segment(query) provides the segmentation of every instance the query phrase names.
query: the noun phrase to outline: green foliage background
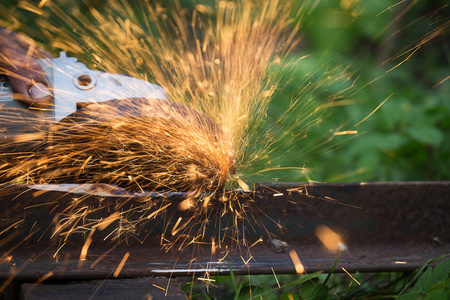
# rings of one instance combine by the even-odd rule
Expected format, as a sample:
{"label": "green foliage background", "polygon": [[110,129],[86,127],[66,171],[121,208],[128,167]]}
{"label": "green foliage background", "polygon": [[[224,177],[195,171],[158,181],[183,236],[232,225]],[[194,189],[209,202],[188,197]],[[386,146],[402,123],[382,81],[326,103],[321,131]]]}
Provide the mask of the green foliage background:
{"label": "green foliage background", "polygon": [[[439,83],[450,75],[449,8],[444,6],[444,1],[437,1],[431,4],[426,1],[418,1],[408,8],[411,2],[401,3],[394,1],[318,1],[316,8],[306,15],[300,32],[304,35],[301,45],[292,55],[294,59],[308,55],[312,55],[298,62],[294,68],[287,68],[283,74],[285,79],[290,78],[285,88],[278,91],[269,111],[269,117],[275,119],[288,105],[289,101],[296,93],[308,74],[315,74],[306,80],[314,84],[306,94],[318,101],[325,99],[340,100],[350,104],[335,107],[308,129],[308,137],[298,142],[307,144],[302,153],[288,153],[281,165],[299,165],[303,163],[309,168],[311,179],[321,181],[392,181],[415,180],[448,180],[450,176],[450,80]],[[445,32],[424,44],[406,61],[397,67],[433,29],[438,24],[446,24]],[[321,145],[331,130],[358,130],[358,135],[335,136],[330,142]],[[390,96],[389,100],[364,122],[354,127]],[[291,174],[281,180],[301,180],[302,174]],[[344,8],[343,2],[351,2],[350,7]],[[314,83],[323,81],[317,88]],[[301,114],[291,117],[303,118]],[[388,10],[389,5],[396,5]]]}

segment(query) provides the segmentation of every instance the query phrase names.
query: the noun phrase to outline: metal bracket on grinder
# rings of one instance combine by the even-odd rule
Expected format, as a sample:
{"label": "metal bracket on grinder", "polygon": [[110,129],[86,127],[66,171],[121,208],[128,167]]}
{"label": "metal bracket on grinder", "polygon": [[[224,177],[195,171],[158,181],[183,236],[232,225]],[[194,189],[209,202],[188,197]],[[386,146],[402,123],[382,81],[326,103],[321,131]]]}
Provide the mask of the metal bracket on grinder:
{"label": "metal bracket on grinder", "polygon": [[59,58],[39,60],[38,61],[53,84],[55,123],[74,112],[85,103],[101,102],[110,100],[140,97],[162,99],[167,99],[167,96],[161,87],[143,80],[123,75],[91,70],[82,63],[77,61],[75,57],[67,57],[65,52],[61,52]]}

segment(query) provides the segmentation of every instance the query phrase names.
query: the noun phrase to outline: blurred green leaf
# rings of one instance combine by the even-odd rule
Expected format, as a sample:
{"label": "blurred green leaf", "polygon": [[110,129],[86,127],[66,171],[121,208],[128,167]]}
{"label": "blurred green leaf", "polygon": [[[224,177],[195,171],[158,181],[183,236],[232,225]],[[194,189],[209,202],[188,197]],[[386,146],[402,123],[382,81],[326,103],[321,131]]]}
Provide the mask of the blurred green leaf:
{"label": "blurred green leaf", "polygon": [[423,286],[423,290],[427,291],[431,289],[431,288],[439,283],[444,281],[449,278],[450,274],[450,259],[446,259],[435,267],[434,267],[432,272],[431,273],[428,277]]}
{"label": "blurred green leaf", "polygon": [[427,300],[439,300],[450,299],[450,289],[445,290],[443,289],[437,289],[427,294],[424,299]]}
{"label": "blurred green leaf", "polygon": [[275,293],[271,292],[269,287],[253,286],[251,286],[247,285],[240,290],[239,294],[240,295],[236,298],[240,300],[257,299],[265,299],[272,300],[278,299],[277,295]]}
{"label": "blurred green leaf", "polygon": [[320,283],[319,284],[317,280],[312,281],[314,282],[305,282],[307,283],[301,285],[299,289],[299,294],[302,299],[318,300],[322,300],[329,299],[330,297],[328,293],[328,287],[324,284]]}
{"label": "blurred green leaf", "polygon": [[432,272],[432,268],[430,267],[428,267],[420,276],[419,278],[411,290],[411,293],[422,293],[424,290],[424,286]]}
{"label": "blurred green leaf", "polygon": [[423,126],[418,127],[420,126],[410,128],[407,132],[410,137],[416,141],[424,144],[436,147],[440,146],[440,145],[443,141],[443,136],[442,132],[438,129],[437,128],[425,125],[421,125]]}
{"label": "blurred green leaf", "polygon": [[397,298],[397,300],[416,300],[420,298],[421,294],[419,292],[415,292],[413,293],[409,293],[402,295]]}

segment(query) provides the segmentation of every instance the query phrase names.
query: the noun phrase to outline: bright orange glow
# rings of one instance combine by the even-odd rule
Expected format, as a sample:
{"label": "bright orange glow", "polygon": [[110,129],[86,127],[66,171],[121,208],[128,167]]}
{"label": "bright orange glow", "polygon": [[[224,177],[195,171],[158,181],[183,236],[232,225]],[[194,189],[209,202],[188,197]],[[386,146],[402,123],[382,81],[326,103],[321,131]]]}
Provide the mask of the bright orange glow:
{"label": "bright orange glow", "polygon": [[249,248],[251,248],[257,244],[263,242],[263,239],[261,238],[259,239],[250,246]]}
{"label": "bright orange glow", "polygon": [[116,220],[119,219],[120,215],[119,212],[116,212],[114,213],[100,222],[99,224],[93,227],[93,228],[98,227],[99,230],[101,231],[108,227],[108,226]]}
{"label": "bright orange glow", "polygon": [[242,261],[243,261],[246,266],[252,258],[253,260],[253,256],[251,256],[246,260],[241,256],[240,256]]}
{"label": "bright orange glow", "polygon": [[50,271],[52,272],[49,272],[37,280],[35,283],[38,284],[42,283],[43,281],[54,275],[54,272]]}
{"label": "bright orange glow", "polygon": [[203,206],[205,209],[208,205],[212,197],[213,196],[209,196],[205,197],[205,198],[203,202]]}
{"label": "bright orange glow", "polygon": [[212,240],[211,249],[211,254],[214,255],[216,251],[217,246],[216,246],[215,242],[215,238],[213,236]]}
{"label": "bright orange glow", "polygon": [[82,261],[86,260],[86,256],[89,248],[92,241],[92,236],[95,230],[92,230],[89,234],[89,235],[86,240],[82,248],[80,255],[79,260]]}
{"label": "bright orange glow", "polygon": [[244,190],[249,190],[249,186],[243,181],[240,179],[237,180],[240,188]]}
{"label": "bright orange glow", "polygon": [[174,235],[175,235],[177,231],[176,230],[176,229],[180,223],[182,219],[182,217],[179,217],[172,230],[171,234]]}
{"label": "bright orange glow", "polygon": [[348,272],[345,268],[342,267],[342,269],[346,274],[347,272],[347,275],[351,277],[358,285],[362,285]]}
{"label": "bright orange glow", "polygon": [[164,291],[166,290],[166,289],[155,284],[152,284],[152,286],[153,286]]}
{"label": "bright orange glow", "polygon": [[334,132],[334,135],[345,135],[356,134],[359,132],[356,130],[351,130],[347,131],[344,131]]}
{"label": "bright orange glow", "polygon": [[281,286],[278,280],[275,272],[272,266],[271,269],[273,273],[277,283],[278,287],[281,288]]}
{"label": "bright orange glow", "polygon": [[195,202],[195,200],[191,198],[188,198],[179,203],[178,208],[179,210],[184,211],[189,209],[193,207]]}
{"label": "bright orange glow", "polygon": [[301,274],[304,273],[304,267],[299,258],[295,250],[290,250],[289,254],[294,264],[295,268],[297,274]]}
{"label": "bright orange glow", "polygon": [[117,278],[121,271],[130,254],[129,252],[126,252],[119,265],[115,271],[113,275],[115,279],[116,278]]}
{"label": "bright orange glow", "polygon": [[315,231],[316,235],[321,241],[324,245],[329,251],[343,251],[347,250],[347,246],[343,243],[340,236],[328,227],[325,225],[321,225],[317,226]]}
{"label": "bright orange glow", "polygon": [[147,219],[151,219],[151,218],[156,216],[159,212],[163,211],[172,204],[170,203],[153,212],[147,216]]}

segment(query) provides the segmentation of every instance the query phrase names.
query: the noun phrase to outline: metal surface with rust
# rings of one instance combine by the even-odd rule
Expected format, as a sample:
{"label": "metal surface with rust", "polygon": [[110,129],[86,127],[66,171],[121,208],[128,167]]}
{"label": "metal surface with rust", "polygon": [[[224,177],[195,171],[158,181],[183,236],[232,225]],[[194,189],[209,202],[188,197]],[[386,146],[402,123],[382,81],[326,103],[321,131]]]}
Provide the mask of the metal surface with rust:
{"label": "metal surface with rust", "polygon": [[106,300],[116,299],[129,300],[169,299],[178,300],[189,300],[188,296],[181,290],[179,282],[175,279],[147,278],[140,278],[136,279],[123,279],[95,280],[87,282],[73,282],[62,284],[21,284],[21,300],[68,300],[83,300],[87,299]]}
{"label": "metal surface with rust", "polygon": [[[296,273],[288,252],[295,249],[307,272],[331,269],[338,254],[327,251],[313,232],[318,225],[324,224],[340,235],[348,249],[341,254],[337,270],[343,267],[349,272],[394,271],[406,271],[415,269],[428,260],[450,252],[450,219],[447,215],[450,210],[450,182],[379,182],[375,183],[329,183],[317,184],[283,183],[258,184],[253,191],[238,191],[239,201],[245,206],[249,217],[246,221],[240,219],[240,228],[244,230],[249,246],[261,238],[265,240],[251,247],[229,244],[211,253],[211,239],[216,238],[233,219],[229,216],[212,215],[204,237],[209,243],[192,245],[178,250],[175,246],[169,249],[160,246],[162,230],[171,227],[180,216],[185,217],[190,211],[169,210],[163,218],[151,220],[142,227],[137,236],[119,244],[106,240],[101,235],[95,236],[89,248],[85,261],[78,260],[86,235],[72,235],[60,251],[61,241],[51,237],[55,215],[64,205],[82,197],[86,206],[102,207],[96,212],[97,216],[109,216],[117,207],[117,203],[122,201],[121,211],[142,204],[142,195],[119,194],[110,196],[59,191],[44,191],[23,186],[1,186],[0,191],[1,218],[0,229],[0,247],[2,255],[0,262],[0,277],[30,280],[50,274],[52,279],[99,279],[110,278],[128,251],[129,255],[118,277],[129,278],[160,275],[169,276],[201,275],[205,272],[227,274],[231,265],[236,273],[255,274]],[[177,203],[184,199],[183,193],[163,196],[150,196],[164,201]],[[274,249],[270,242],[273,237],[288,244],[286,251]],[[24,220],[14,226],[10,226],[19,220]],[[221,260],[227,251],[226,259]]]}

